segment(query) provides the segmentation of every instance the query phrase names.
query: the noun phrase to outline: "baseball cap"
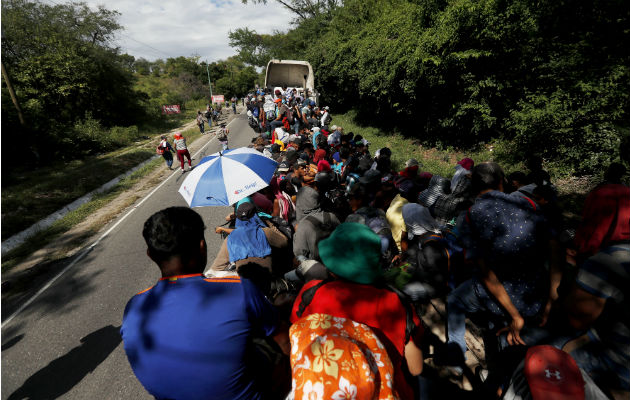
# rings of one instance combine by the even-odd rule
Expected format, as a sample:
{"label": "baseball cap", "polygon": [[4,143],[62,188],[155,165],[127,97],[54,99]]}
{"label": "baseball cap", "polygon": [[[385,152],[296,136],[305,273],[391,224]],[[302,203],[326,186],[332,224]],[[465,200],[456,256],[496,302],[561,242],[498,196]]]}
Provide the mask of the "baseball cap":
{"label": "baseball cap", "polygon": [[530,391],[534,400],[583,400],[585,396],[584,382],[581,372],[574,359],[567,353],[552,346],[545,345],[531,347],[527,352],[525,358],[524,374],[530,387]]}
{"label": "baseball cap", "polygon": [[285,160],[278,165],[278,172],[287,172],[289,169],[289,165]]}
{"label": "baseball cap", "polygon": [[246,202],[240,205],[237,210],[236,215],[237,218],[244,221],[249,219],[254,216],[256,210],[255,206],[252,203]]}

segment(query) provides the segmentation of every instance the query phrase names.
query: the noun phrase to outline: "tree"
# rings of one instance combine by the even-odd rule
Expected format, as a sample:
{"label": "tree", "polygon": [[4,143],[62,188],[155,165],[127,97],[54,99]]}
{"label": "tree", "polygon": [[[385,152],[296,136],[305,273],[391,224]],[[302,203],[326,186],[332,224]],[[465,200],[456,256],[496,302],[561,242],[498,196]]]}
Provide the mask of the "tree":
{"label": "tree", "polygon": [[[65,4],[52,6],[25,0],[8,0],[2,2],[2,49],[3,61],[12,78],[16,93],[31,124],[32,134],[25,135],[28,141],[27,147],[43,157],[53,157],[58,150],[60,143],[74,143],[77,138],[72,136],[72,125],[89,113],[107,125],[133,123],[142,115],[141,98],[133,89],[133,75],[130,66],[130,56],[123,55],[109,45],[114,34],[120,27],[117,22],[118,13],[100,7],[94,12],[84,3]],[[11,108],[2,107],[3,127],[21,132],[19,128],[10,125],[13,120]]]}
{"label": "tree", "polygon": [[[322,16],[330,17],[338,7],[339,7],[343,4],[343,0],[275,0],[296,15],[298,24],[310,18],[316,18]],[[246,5],[250,1],[253,3],[262,4],[267,4],[268,0],[243,0],[241,1]]]}

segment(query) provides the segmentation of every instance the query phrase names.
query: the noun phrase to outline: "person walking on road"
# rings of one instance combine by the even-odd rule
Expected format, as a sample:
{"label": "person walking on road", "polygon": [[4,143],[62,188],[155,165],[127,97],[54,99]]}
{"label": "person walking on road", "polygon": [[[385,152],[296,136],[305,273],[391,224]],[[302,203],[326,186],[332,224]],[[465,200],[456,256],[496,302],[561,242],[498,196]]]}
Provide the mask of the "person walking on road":
{"label": "person walking on road", "polygon": [[204,114],[204,116],[208,123],[209,126],[208,130],[209,129],[213,126],[212,125],[213,114],[211,106],[208,103],[206,110]]}
{"label": "person walking on road", "polygon": [[198,112],[196,120],[198,126],[200,130],[201,134],[204,134],[204,119],[202,114],[200,110],[198,110]]}
{"label": "person walking on road", "polygon": [[228,139],[229,129],[227,128],[225,123],[220,124],[220,130],[218,135],[218,139],[222,146],[222,150],[224,151],[228,149]]}
{"label": "person walking on road", "polygon": [[177,156],[179,161],[180,161],[182,173],[186,172],[185,171],[185,156],[188,160],[189,167],[191,171],[192,169],[191,158],[188,150],[186,144],[186,140],[181,134],[181,132],[176,132],[174,135],[175,141],[174,139],[175,148],[177,152]]}
{"label": "person walking on road", "polygon": [[234,115],[235,113],[236,115],[236,104],[237,100],[236,96],[233,96],[231,99],[231,103]]}
{"label": "person walking on road", "polygon": [[161,136],[161,141],[157,148],[157,154],[161,155],[164,159],[169,170],[172,170],[173,158],[172,153],[174,151],[169,142],[166,136]]}

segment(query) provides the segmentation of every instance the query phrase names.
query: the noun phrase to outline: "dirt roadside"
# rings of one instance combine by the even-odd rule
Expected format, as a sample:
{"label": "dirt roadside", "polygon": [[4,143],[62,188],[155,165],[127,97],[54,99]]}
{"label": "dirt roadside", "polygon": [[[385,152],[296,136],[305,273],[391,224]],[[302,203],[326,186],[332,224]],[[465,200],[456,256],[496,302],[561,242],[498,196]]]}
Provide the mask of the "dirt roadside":
{"label": "dirt roadside", "polygon": [[[27,295],[29,287],[37,287],[39,282],[43,282],[63,267],[68,259],[90,244],[97,240],[103,229],[107,224],[128,210],[136,201],[149,193],[158,184],[172,173],[161,164],[149,172],[130,188],[120,194],[113,200],[93,213],[87,218],[43,247],[36,251],[10,270],[2,273],[2,308],[4,313],[6,305],[10,309],[12,304],[18,303]],[[208,133],[188,145],[191,154],[195,152],[208,142],[215,135],[219,125],[215,123]],[[163,134],[171,135],[178,131],[183,131],[196,127],[196,121],[191,122]],[[226,113],[219,119],[219,123],[229,123],[235,115]],[[160,139],[158,134],[155,139]]]}

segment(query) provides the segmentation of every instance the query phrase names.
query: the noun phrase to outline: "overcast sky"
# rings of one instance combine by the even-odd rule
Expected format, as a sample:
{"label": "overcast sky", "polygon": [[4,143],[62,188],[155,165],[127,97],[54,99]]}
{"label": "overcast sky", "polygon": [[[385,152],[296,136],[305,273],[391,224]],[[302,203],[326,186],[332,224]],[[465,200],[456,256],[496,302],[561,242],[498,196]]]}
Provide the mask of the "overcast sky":
{"label": "overcast sky", "polygon": [[274,0],[269,0],[267,5],[244,4],[239,0],[178,0],[174,1],[162,0],[87,0],[86,3],[95,9],[99,5],[104,5],[107,9],[120,11],[119,23],[125,28],[118,35],[117,45],[125,52],[137,58],[145,58],[149,60],[164,59],[171,57],[199,55],[202,60],[215,61],[226,58],[237,53],[228,45],[228,31],[243,27],[248,27],[260,33],[271,33],[275,30],[287,31],[293,15]]}

